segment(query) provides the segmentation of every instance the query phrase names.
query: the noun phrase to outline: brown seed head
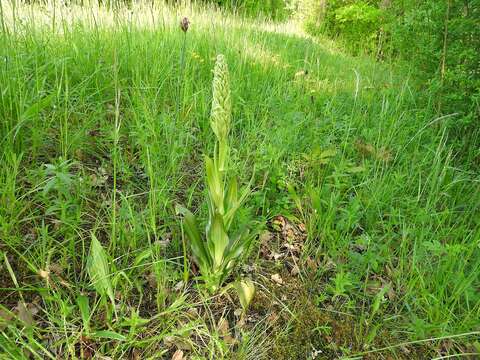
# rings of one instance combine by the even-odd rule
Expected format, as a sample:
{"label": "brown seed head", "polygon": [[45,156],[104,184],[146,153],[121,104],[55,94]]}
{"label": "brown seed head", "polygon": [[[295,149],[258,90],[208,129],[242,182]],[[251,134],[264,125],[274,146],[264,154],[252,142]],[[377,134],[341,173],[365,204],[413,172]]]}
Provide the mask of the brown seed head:
{"label": "brown seed head", "polygon": [[189,25],[190,23],[188,18],[186,17],[185,17],[181,20],[180,24],[180,28],[181,26],[182,31],[186,33],[188,31]]}

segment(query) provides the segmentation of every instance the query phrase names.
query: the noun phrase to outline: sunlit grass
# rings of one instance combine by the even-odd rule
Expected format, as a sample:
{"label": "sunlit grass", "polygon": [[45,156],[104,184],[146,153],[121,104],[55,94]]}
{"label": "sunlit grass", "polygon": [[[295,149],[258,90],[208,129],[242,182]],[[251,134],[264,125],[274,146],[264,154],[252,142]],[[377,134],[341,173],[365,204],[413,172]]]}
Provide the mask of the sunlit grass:
{"label": "sunlit grass", "polygon": [[[405,69],[343,54],[331,41],[310,39],[294,24],[239,18],[215,9],[184,4],[174,8],[159,3],[134,2],[131,7],[65,6],[53,1],[40,6],[2,0],[2,26],[0,49],[0,270],[0,342],[5,358],[21,358],[23,348],[41,358],[87,358],[89,351],[115,358],[170,358],[177,348],[196,358],[285,359],[305,358],[319,349],[330,359],[382,348],[381,356],[414,357],[438,357],[443,340],[455,335],[449,353],[475,351],[473,337],[478,335],[479,299],[480,178],[471,165],[460,163],[448,140],[448,121],[455,121],[454,115],[439,119],[426,94]],[[196,269],[188,256],[184,258],[182,229],[174,208],[179,202],[205,219],[203,154],[212,154],[215,144],[210,127],[211,81],[215,57],[222,52],[230,69],[233,106],[231,142],[232,173],[246,186],[255,166],[254,193],[238,213],[239,221],[266,223],[263,235],[255,239],[245,267],[236,267],[229,281],[245,274],[253,278],[257,291],[245,319],[237,314],[241,306],[232,291],[209,297],[198,290]],[[92,235],[101,243],[108,266],[108,304],[92,283],[91,248]],[[275,223],[278,214],[306,230],[305,239],[286,241]],[[185,15],[192,21],[186,38],[185,69],[179,100],[179,73],[184,35],[178,23]],[[221,317],[228,320],[229,336],[217,328]],[[395,345],[418,340],[418,345]]]}

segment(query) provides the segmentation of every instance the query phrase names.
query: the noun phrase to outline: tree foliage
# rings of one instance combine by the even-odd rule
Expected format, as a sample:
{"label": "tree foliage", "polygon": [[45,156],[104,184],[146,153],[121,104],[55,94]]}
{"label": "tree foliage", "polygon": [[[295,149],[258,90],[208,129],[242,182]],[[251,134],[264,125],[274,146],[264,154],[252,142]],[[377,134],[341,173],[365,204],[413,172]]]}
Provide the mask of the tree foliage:
{"label": "tree foliage", "polygon": [[249,16],[258,17],[260,16],[275,20],[285,19],[288,14],[285,0],[212,0],[206,0],[207,2],[214,3],[222,7],[236,12],[237,13]]}
{"label": "tree foliage", "polygon": [[402,59],[408,61],[416,71],[416,74],[425,85],[439,114],[457,114],[450,123],[451,133],[454,139],[469,146],[478,142],[480,113],[480,0],[447,0],[443,1],[429,0],[402,0],[398,1],[384,0],[361,1],[355,0],[299,0],[296,8],[307,31],[313,35],[325,34],[341,40],[347,49],[355,54],[366,52],[376,55],[380,60],[389,59]]}

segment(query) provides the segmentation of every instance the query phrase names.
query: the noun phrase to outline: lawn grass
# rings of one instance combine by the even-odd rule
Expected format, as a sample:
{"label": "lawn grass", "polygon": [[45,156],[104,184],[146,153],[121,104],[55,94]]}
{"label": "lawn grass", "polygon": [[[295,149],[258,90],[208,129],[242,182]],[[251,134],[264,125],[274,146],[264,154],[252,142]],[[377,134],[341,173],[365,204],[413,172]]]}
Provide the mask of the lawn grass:
{"label": "lawn grass", "polygon": [[[406,66],[382,64],[367,58],[347,56],[330,41],[307,38],[293,23],[278,24],[242,19],[211,9],[188,6],[173,8],[143,3],[127,8],[40,6],[2,1],[2,29],[0,45],[0,258],[0,358],[57,358],[170,359],[177,349],[190,359],[265,359],[346,358],[364,355],[368,358],[436,358],[461,353],[480,353],[480,179],[477,163],[466,163],[449,144],[448,123],[456,120],[455,115],[439,117],[431,99]],[[181,221],[175,214],[175,204],[181,204],[204,216],[203,154],[212,153],[214,138],[209,125],[212,71],[218,53],[224,54],[230,69],[233,109],[231,144],[232,172],[246,185],[255,168],[254,192],[238,215],[245,221],[259,224],[261,234],[231,280],[246,273],[256,282],[257,293],[246,319],[240,319],[235,311],[240,307],[233,291],[227,290],[213,296],[203,292],[195,278],[196,269],[188,256],[185,262]],[[113,299],[108,300],[92,286],[88,255],[93,237],[103,246]],[[187,15],[192,23],[186,35],[179,29],[179,20]],[[185,42],[185,70],[180,68]],[[218,324],[227,319],[228,331]]]}

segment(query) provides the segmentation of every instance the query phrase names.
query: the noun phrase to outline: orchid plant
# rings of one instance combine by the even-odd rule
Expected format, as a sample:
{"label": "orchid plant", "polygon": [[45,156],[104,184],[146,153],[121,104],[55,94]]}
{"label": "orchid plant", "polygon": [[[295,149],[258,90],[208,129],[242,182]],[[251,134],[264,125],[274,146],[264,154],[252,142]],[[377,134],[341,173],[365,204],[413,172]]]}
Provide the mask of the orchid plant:
{"label": "orchid plant", "polygon": [[207,287],[212,292],[217,291],[230,273],[235,263],[247,250],[254,236],[246,226],[232,235],[231,231],[235,218],[235,214],[250,193],[250,186],[239,192],[237,177],[228,176],[230,150],[228,141],[231,122],[231,99],[228,67],[223,55],[218,55],[214,69],[213,90],[213,95],[210,124],[216,138],[213,158],[205,155],[205,162],[208,212],[205,233],[201,233],[195,214],[183,207],[177,205],[177,212],[183,215],[183,221],[185,232],[189,241],[193,257],[199,268],[201,276]]}

